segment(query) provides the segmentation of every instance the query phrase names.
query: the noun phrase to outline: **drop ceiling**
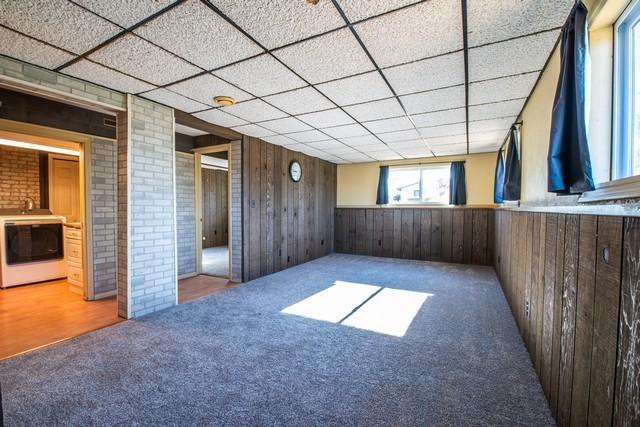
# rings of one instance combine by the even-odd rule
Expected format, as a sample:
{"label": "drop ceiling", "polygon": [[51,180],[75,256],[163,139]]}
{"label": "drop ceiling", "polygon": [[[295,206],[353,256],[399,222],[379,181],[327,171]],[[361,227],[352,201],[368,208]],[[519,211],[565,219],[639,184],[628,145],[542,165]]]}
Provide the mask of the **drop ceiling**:
{"label": "drop ceiling", "polygon": [[[339,164],[496,151],[534,86],[554,46],[574,0],[321,0],[314,6],[303,0],[135,0],[49,0],[3,1],[0,16],[0,54],[124,92],[135,94],[186,112],[212,123]],[[231,107],[215,107],[213,96],[230,95],[239,102]]]}

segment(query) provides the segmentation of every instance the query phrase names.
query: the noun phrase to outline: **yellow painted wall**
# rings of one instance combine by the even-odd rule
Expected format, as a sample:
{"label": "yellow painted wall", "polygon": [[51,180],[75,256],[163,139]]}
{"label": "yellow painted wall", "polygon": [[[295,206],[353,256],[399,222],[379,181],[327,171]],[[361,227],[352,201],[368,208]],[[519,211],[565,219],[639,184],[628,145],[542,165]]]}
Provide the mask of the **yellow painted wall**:
{"label": "yellow painted wall", "polygon": [[384,165],[397,165],[417,163],[447,162],[461,160],[465,160],[465,171],[467,191],[467,205],[482,205],[493,204],[493,188],[496,153],[485,153],[465,156],[452,156],[444,157],[366,163],[338,165],[337,170],[337,206],[370,206],[375,205],[379,173],[379,166]]}

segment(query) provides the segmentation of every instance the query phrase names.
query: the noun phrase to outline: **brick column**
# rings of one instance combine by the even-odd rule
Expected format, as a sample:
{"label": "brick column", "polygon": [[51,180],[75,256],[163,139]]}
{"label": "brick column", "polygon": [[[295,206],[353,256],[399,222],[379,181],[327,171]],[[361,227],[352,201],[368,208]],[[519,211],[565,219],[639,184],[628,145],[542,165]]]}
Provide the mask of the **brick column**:
{"label": "brick column", "polygon": [[174,116],[172,109],[128,94],[127,111],[118,115],[118,308],[120,316],[127,318],[137,317],[169,307],[177,303],[176,221],[175,192]]}

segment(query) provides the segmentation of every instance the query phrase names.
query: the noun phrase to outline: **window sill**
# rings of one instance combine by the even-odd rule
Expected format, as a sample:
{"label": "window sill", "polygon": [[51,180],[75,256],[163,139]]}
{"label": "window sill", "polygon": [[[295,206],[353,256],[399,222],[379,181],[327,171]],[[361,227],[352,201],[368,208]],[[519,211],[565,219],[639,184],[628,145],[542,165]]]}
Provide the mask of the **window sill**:
{"label": "window sill", "polygon": [[579,203],[586,203],[603,201],[640,198],[640,176],[632,176],[603,183],[598,185],[596,190],[588,192],[582,194],[578,200]]}

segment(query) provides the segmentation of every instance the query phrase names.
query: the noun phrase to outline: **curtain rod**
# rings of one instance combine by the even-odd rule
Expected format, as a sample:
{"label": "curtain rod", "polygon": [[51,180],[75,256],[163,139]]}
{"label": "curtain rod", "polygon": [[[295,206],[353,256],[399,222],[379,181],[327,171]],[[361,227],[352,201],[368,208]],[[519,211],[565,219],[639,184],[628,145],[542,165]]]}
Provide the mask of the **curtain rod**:
{"label": "curtain rod", "polygon": [[457,162],[466,163],[465,159],[460,161],[447,161],[429,162],[409,163],[398,164],[394,164],[382,165],[385,166],[409,166],[420,165],[441,164],[450,164],[454,162]]}
{"label": "curtain rod", "polygon": [[[503,142],[499,148],[498,151],[502,150],[507,141],[509,137],[509,133],[508,133]],[[517,126],[521,126],[523,125],[523,121],[521,120],[513,123],[513,125]]]}

